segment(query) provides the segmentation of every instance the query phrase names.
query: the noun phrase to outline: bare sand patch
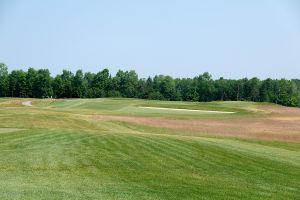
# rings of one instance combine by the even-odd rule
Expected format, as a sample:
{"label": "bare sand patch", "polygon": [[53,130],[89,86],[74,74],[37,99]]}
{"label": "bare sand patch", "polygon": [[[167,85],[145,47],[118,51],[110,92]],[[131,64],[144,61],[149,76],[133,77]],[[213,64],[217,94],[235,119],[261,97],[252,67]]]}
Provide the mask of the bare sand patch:
{"label": "bare sand patch", "polygon": [[232,114],[236,112],[223,111],[219,111],[205,110],[187,109],[183,109],[173,108],[155,107],[138,107],[141,108],[148,109],[159,110],[163,110],[178,111],[193,112],[209,113],[213,113],[226,114]]}
{"label": "bare sand patch", "polygon": [[25,101],[21,103],[23,104],[22,105],[31,107],[32,106],[32,102],[30,101]]}

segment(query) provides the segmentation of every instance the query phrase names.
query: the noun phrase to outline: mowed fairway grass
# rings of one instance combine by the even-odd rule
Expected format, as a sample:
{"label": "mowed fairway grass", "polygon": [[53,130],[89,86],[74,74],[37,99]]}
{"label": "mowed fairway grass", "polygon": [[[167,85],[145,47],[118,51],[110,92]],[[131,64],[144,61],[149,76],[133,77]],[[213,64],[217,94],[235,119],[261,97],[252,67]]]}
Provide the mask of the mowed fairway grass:
{"label": "mowed fairway grass", "polygon": [[[300,134],[297,123],[292,124],[293,120],[300,119],[297,107],[286,111],[286,117],[274,113],[273,109],[285,110],[286,108],[275,105],[244,102],[225,102],[195,103],[152,101],[132,99],[80,99],[60,100],[16,99],[2,98],[0,102],[0,199],[73,199],[230,199],[300,199],[300,143],[298,139]],[[237,134],[238,130],[233,130],[236,135],[230,134],[230,127],[224,131],[227,122],[238,121],[246,127],[248,119],[253,126],[248,135]],[[156,107],[223,111],[236,112],[231,114],[147,109],[140,107]],[[270,124],[270,128],[256,128],[257,122],[252,120],[279,120],[278,123]],[[272,134],[272,126],[280,124],[284,127],[275,127],[274,131],[287,129]],[[22,105],[23,101],[32,101],[32,107]],[[177,128],[169,127],[172,122],[179,124]],[[199,124],[203,122],[207,123],[203,129]],[[218,122],[221,127],[218,133]],[[191,123],[192,128],[186,127]]]}

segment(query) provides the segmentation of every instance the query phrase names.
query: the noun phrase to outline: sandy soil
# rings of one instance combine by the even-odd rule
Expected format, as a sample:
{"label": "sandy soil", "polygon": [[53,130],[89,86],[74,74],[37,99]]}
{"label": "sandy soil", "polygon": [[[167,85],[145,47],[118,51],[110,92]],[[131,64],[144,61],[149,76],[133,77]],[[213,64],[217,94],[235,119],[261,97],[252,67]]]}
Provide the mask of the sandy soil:
{"label": "sandy soil", "polygon": [[156,127],[180,130],[184,130],[201,134],[221,135],[222,136],[245,138],[268,140],[286,141],[295,142],[300,142],[300,108],[289,108],[277,106],[276,108],[267,106],[262,108],[262,109],[272,113],[268,115],[257,117],[246,117],[222,119],[195,119],[189,120],[160,118],[142,117],[116,116],[96,116],[96,120],[120,121]]}

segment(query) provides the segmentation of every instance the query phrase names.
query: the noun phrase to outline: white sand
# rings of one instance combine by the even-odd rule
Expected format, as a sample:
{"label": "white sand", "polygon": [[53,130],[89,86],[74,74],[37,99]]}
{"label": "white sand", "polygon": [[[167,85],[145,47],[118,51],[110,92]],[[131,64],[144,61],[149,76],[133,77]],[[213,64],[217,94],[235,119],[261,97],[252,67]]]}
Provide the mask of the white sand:
{"label": "white sand", "polygon": [[139,107],[142,108],[149,109],[164,110],[169,110],[176,111],[195,112],[208,113],[212,113],[227,114],[232,114],[236,112],[223,111],[219,111],[203,110],[187,109],[181,109],[171,108],[155,107]]}
{"label": "white sand", "polygon": [[21,105],[28,106],[32,106],[32,102],[30,101],[26,101],[21,103],[23,104]]}

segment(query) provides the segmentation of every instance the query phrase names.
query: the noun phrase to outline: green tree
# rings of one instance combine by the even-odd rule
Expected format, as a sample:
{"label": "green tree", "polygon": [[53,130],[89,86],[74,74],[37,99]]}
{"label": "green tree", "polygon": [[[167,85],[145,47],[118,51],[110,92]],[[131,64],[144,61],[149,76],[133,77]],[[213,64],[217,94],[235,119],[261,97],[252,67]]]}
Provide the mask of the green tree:
{"label": "green tree", "polygon": [[165,100],[176,100],[177,98],[175,84],[175,82],[172,77],[168,76],[165,76],[161,75],[158,77],[159,81],[159,90]]}
{"label": "green tree", "polygon": [[91,86],[93,92],[93,96],[96,97],[103,97],[107,96],[108,91],[108,87],[111,81],[110,78],[109,70],[107,69],[105,69],[99,72],[94,76],[92,81]]}
{"label": "green tree", "polygon": [[294,107],[299,105],[299,91],[297,91],[297,85],[293,82],[289,80],[283,79],[282,78],[279,82],[279,88],[278,103],[282,105],[288,106],[292,106]]}
{"label": "green tree", "polygon": [[88,72],[84,74],[84,80],[87,85],[87,88],[86,97],[91,98],[93,98],[94,97],[93,92],[92,86],[95,74],[90,72]]}
{"label": "green tree", "polygon": [[63,88],[62,92],[62,96],[68,98],[72,97],[72,92],[73,94],[72,89],[73,91],[72,84],[73,76],[74,76],[72,72],[67,70],[63,70],[63,72],[61,76],[62,82],[62,88]]}
{"label": "green tree", "polygon": [[137,95],[138,98],[147,99],[148,95],[147,86],[147,80],[143,78],[141,79],[139,79],[137,89],[138,94]]}
{"label": "green tree", "polygon": [[254,101],[259,101],[260,95],[260,81],[257,77],[253,78],[249,80],[245,83],[245,95],[247,100]]}
{"label": "green tree", "polygon": [[9,89],[11,93],[11,97],[27,97],[26,75],[26,73],[21,70],[13,70],[9,76]]}
{"label": "green tree", "polygon": [[137,95],[138,77],[138,76],[135,71],[131,70],[132,71],[125,71],[119,70],[116,75],[113,79],[112,82],[114,90],[119,91],[122,97],[136,97]]}
{"label": "green tree", "polygon": [[27,91],[26,92],[28,97],[34,97],[33,92],[34,87],[33,89],[33,87],[35,80],[37,76],[37,71],[33,68],[29,68],[26,75],[26,87]]}
{"label": "green tree", "polygon": [[215,81],[215,96],[216,100],[225,100],[230,99],[229,97],[231,92],[230,89],[231,89],[230,86],[230,81],[225,79],[222,76],[221,78]]}
{"label": "green tree", "polygon": [[197,84],[195,80],[188,78],[184,78],[179,80],[177,84],[177,90],[180,92],[182,100],[187,101],[198,101],[199,98],[197,90]]}
{"label": "green tree", "polygon": [[73,97],[80,98],[86,97],[90,98],[101,97],[134,97],[150,99],[196,101],[233,100],[245,100],[267,102],[272,102],[287,106],[300,106],[300,79],[289,80],[283,79],[278,80],[274,79],[259,80],[258,78],[233,80],[221,78],[217,80],[213,80],[210,74],[206,72],[194,78],[177,78],[175,79],[170,76],[158,75],[152,79],[151,77],[139,79],[135,71],[125,71],[119,70],[114,77],[111,76],[108,69],[104,69],[96,74],[88,72],[84,74],[79,69],[74,76],[71,71],[63,70],[62,74],[58,75],[53,79],[50,75],[49,70],[45,69],[36,70],[30,67],[27,72],[20,70],[14,70],[9,74],[6,64],[0,63],[0,97],[6,96],[19,97],[31,97],[44,98],[53,96],[57,98],[69,98]]}
{"label": "green tree", "polygon": [[198,101],[210,101],[214,99],[214,94],[215,90],[214,83],[212,79],[210,74],[207,72],[206,72],[201,75],[200,75],[194,79],[196,82],[197,85],[198,99],[199,97]]}
{"label": "green tree", "polygon": [[5,97],[9,95],[9,83],[8,74],[8,70],[7,66],[3,63],[0,63],[0,97]]}
{"label": "green tree", "polygon": [[64,87],[63,82],[61,76],[62,75],[57,75],[54,79],[52,83],[53,93],[54,97],[57,98],[64,98]]}
{"label": "green tree", "polygon": [[50,73],[48,69],[40,69],[37,71],[37,75],[33,85],[33,96],[39,98],[47,98],[52,97],[53,93],[52,86],[52,79],[50,75]]}
{"label": "green tree", "polygon": [[84,80],[84,76],[82,70],[77,70],[77,71],[74,77],[72,82],[73,94],[72,96],[77,98],[81,98],[86,96],[87,87],[87,83],[85,79]]}
{"label": "green tree", "polygon": [[263,81],[262,81],[260,89],[260,101],[263,102],[274,102],[275,98],[274,89],[273,90],[274,85],[273,82],[275,82],[271,79],[269,78],[267,79]]}

